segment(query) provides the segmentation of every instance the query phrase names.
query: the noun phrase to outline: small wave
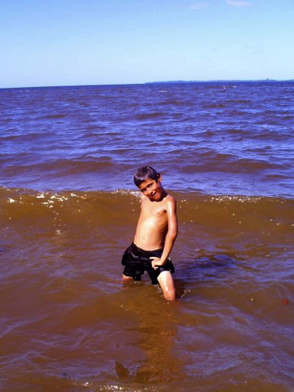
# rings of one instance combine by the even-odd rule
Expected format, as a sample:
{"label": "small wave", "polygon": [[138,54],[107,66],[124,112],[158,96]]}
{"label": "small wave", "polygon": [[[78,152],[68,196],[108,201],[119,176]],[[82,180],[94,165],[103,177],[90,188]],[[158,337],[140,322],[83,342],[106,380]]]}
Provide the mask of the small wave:
{"label": "small wave", "polygon": [[154,113],[149,113],[139,114],[135,116],[135,119],[140,120],[144,120],[155,119],[166,115],[166,113],[160,112],[156,112]]}
{"label": "small wave", "polygon": [[205,110],[206,108],[209,109],[216,109],[221,108],[225,108],[228,106],[224,103],[217,103],[215,104],[208,104],[204,106]]}
{"label": "small wave", "polygon": [[113,166],[111,158],[107,157],[103,157],[96,161],[92,160],[64,160],[60,159],[48,162],[36,164],[15,166],[6,168],[5,170],[6,174],[12,175],[17,175],[25,171],[38,172],[44,176],[49,172],[54,173],[58,173],[58,176],[67,175],[72,175],[76,174],[83,173],[95,172],[101,170],[105,170]]}
{"label": "small wave", "polygon": [[53,115],[47,115],[39,117],[38,116],[38,120],[47,119],[62,119],[68,116],[66,115],[68,114],[57,114]]}
{"label": "small wave", "polygon": [[187,103],[182,101],[176,100],[166,100],[168,101],[163,101],[158,104],[158,105],[163,106],[186,106]]}
{"label": "small wave", "polygon": [[0,137],[0,140],[5,141],[34,141],[35,139],[42,138],[50,137],[51,139],[52,135],[48,132],[31,132],[33,133],[21,134],[4,136]]}
{"label": "small wave", "polygon": [[240,128],[227,128],[225,131],[226,133],[234,135],[241,135],[243,136],[244,134],[248,134],[249,136],[250,132],[248,130]]}
{"label": "small wave", "polygon": [[[171,192],[177,200],[182,223],[189,223],[194,222],[200,225],[216,227],[219,225],[229,227],[240,227],[241,222],[254,232],[259,230],[262,226],[276,228],[287,227],[294,236],[294,199],[279,198],[256,196],[228,195],[203,195],[193,192]],[[27,214],[33,212],[32,216],[36,215],[39,207],[48,209],[59,208],[63,205],[68,207],[67,213],[76,215],[76,202],[81,210],[90,206],[95,207],[98,219],[101,213],[106,216],[111,212],[107,208],[113,208],[116,215],[119,210],[118,219],[123,218],[128,223],[128,214],[133,208],[133,202],[137,202],[140,197],[140,192],[128,189],[118,189],[110,192],[98,191],[79,191],[75,190],[58,192],[48,191],[38,191],[22,188],[10,188],[0,187],[0,211],[6,215],[9,206],[10,212],[20,210]]]}
{"label": "small wave", "polygon": [[247,99],[241,99],[235,98],[237,99],[232,99],[226,100],[226,103],[241,104],[251,104],[252,102],[251,100]]}
{"label": "small wave", "polygon": [[293,120],[294,118],[294,116],[292,115],[283,114],[282,117],[281,115],[282,120]]}
{"label": "small wave", "polygon": [[273,163],[266,160],[259,159],[239,158],[231,154],[224,154],[218,153],[214,151],[208,151],[196,155],[192,162],[188,164],[181,164],[181,168],[183,172],[190,173],[204,171],[220,171],[223,173],[245,173],[252,174],[252,172],[262,172],[266,170],[275,169],[284,169],[285,167],[283,164]]}
{"label": "small wave", "polygon": [[266,124],[262,121],[261,120],[260,125],[264,128],[260,131],[255,133],[254,135],[254,139],[257,140],[267,140],[270,142],[274,141],[275,143],[283,141],[291,140],[292,142],[292,136],[291,132],[283,130],[280,126],[277,127],[273,126],[277,124],[273,124],[272,126],[269,126],[269,124],[265,125]]}
{"label": "small wave", "polygon": [[[90,131],[96,131],[99,130],[99,131],[103,130],[103,131],[107,129],[107,127],[102,125],[98,125],[94,124],[95,125],[89,125],[85,128]],[[85,137],[89,135],[91,136],[92,135],[96,135],[96,133],[94,132],[93,133],[89,133],[82,136]]]}

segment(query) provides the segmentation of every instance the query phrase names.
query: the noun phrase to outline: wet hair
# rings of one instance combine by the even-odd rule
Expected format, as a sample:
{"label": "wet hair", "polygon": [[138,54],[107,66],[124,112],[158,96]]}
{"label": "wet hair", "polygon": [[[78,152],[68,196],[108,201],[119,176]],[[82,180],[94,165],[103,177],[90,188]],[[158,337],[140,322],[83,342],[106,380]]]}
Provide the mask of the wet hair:
{"label": "wet hair", "polygon": [[134,176],[134,182],[137,187],[138,187],[145,181],[149,178],[150,179],[152,179],[156,181],[159,179],[160,175],[155,169],[150,166],[143,166],[138,169]]}

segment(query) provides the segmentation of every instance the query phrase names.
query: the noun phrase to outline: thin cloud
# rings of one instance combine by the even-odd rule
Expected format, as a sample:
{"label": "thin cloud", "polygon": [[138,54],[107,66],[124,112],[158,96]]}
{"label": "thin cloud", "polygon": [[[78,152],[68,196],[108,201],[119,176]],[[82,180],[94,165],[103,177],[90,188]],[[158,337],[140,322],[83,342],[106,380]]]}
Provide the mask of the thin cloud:
{"label": "thin cloud", "polygon": [[226,3],[231,6],[240,7],[247,7],[252,5],[249,2],[240,0],[226,0]]}
{"label": "thin cloud", "polygon": [[210,4],[206,2],[200,2],[196,4],[189,7],[189,9],[194,10],[199,10],[207,8],[211,5]]}

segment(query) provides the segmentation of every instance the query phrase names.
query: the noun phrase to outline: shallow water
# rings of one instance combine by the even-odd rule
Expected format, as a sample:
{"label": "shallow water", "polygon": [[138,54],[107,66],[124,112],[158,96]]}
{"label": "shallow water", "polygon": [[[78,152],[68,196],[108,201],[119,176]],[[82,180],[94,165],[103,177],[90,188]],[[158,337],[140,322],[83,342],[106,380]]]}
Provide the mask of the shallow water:
{"label": "shallow water", "polygon": [[121,253],[132,238],[138,213],[138,195],[131,193],[79,192],[45,193],[1,190],[1,258],[2,390],[51,390],[58,387],[73,390],[115,390],[116,386],[125,390],[196,390],[217,390],[221,384],[224,390],[289,390],[293,384],[293,210],[294,202],[290,200],[265,198],[217,197],[175,193],[179,205],[180,233],[173,256],[176,266],[175,284],[180,298],[176,304],[168,304],[146,278],[141,282],[122,286],[119,277],[121,272],[120,259]]}
{"label": "shallow water", "polygon": [[[0,391],[168,391],[292,391],[294,387],[293,331],[294,240],[293,153],[291,137],[293,133],[293,84],[281,83],[241,84],[224,88],[221,84],[161,85],[1,90],[2,103],[0,217],[0,299],[1,346],[0,375]],[[137,166],[149,160],[163,175],[163,182],[178,201],[180,232],[172,256],[176,269],[174,277],[179,299],[176,303],[167,303],[159,290],[152,286],[146,275],[142,282],[124,285],[120,282],[122,253],[132,240],[139,212],[139,198],[130,178]]]}

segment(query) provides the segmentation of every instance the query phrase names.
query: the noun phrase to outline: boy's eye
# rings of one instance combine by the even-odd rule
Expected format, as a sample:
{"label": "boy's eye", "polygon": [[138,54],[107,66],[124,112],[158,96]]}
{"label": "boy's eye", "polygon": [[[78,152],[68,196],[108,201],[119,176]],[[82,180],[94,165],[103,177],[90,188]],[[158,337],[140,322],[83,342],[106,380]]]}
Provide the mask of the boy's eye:
{"label": "boy's eye", "polygon": [[147,191],[147,189],[149,189],[153,188],[154,184],[155,183],[152,183],[148,184],[145,188],[141,189],[142,194],[143,193]]}

